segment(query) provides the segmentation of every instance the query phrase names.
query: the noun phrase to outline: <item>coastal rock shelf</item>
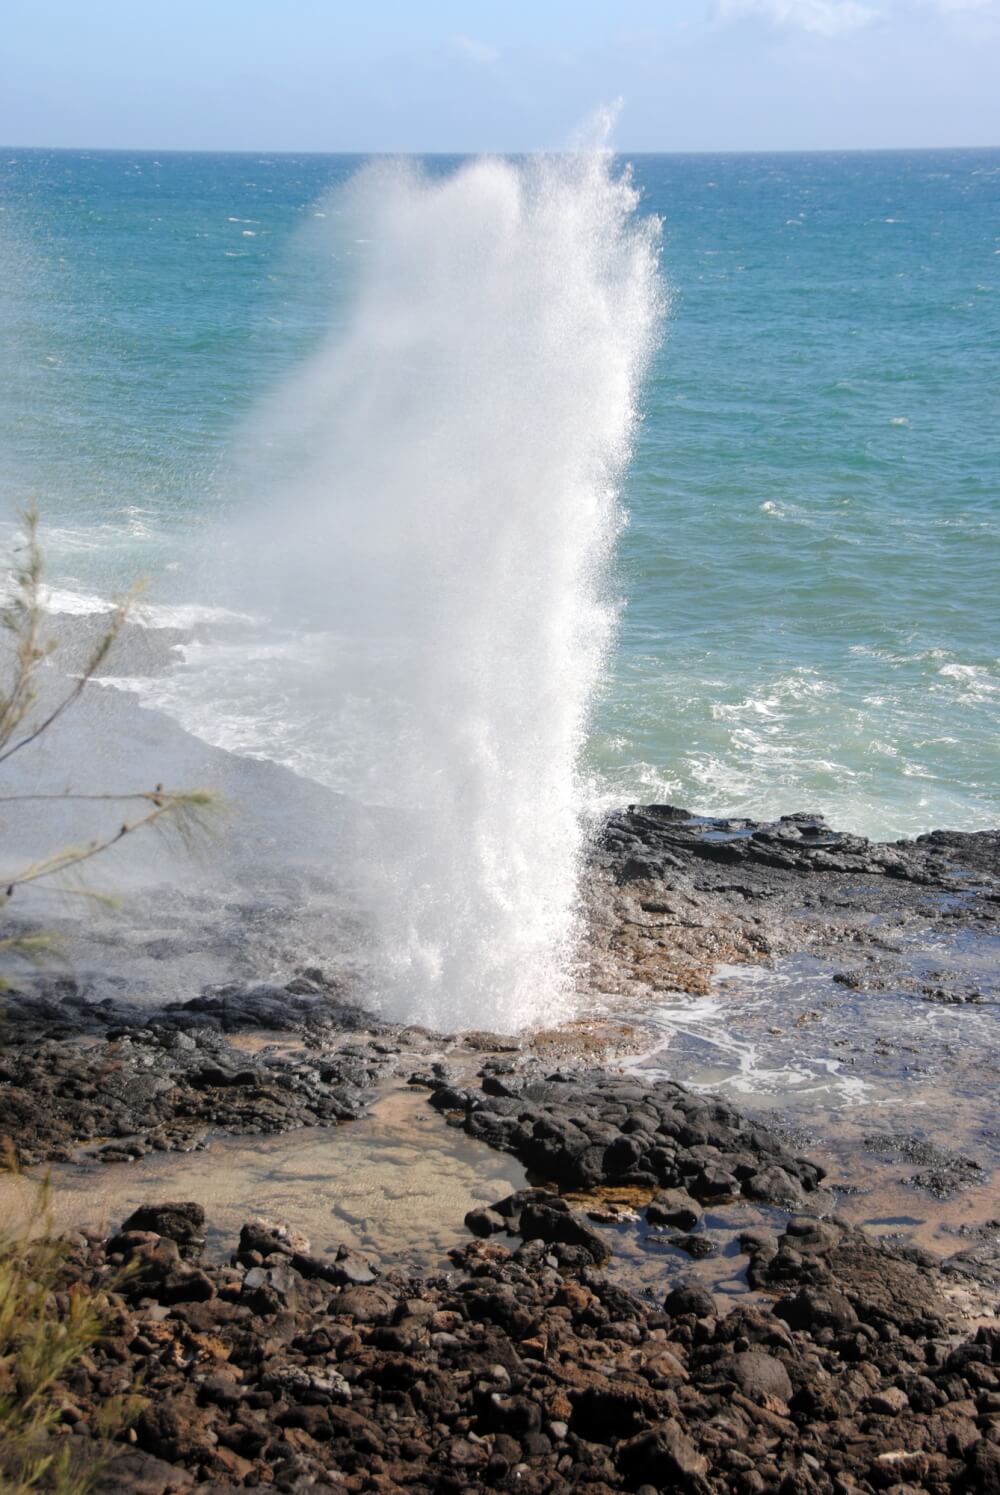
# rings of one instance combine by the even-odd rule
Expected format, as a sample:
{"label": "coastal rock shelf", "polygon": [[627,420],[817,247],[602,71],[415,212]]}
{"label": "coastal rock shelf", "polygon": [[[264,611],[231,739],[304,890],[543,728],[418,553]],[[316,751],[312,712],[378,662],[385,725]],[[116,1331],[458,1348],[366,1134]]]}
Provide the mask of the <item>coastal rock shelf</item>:
{"label": "coastal rock shelf", "polygon": [[995,1108],[1000,1023],[1000,832],[936,833],[883,845],[837,831],[817,815],[795,814],[770,823],[700,816],[675,806],[646,804],[609,815],[594,848],[587,886],[589,917],[588,982],[592,1010],[628,1018],[649,1036],[638,1070],[648,1082],[664,1074],[692,1089],[719,1092],[820,1160],[849,1217],[879,1234],[903,1236],[947,1258],[961,1245],[974,1249],[985,1268],[996,1242],[1000,1203],[993,1182],[1000,1164]]}
{"label": "coastal rock shelf", "polygon": [[[592,987],[609,991],[673,990],[706,993],[719,962],[757,961],[804,950],[840,961],[839,978],[846,989],[865,990],[895,984],[931,1002],[1000,1001],[1000,831],[969,833],[936,831],[912,840],[881,844],[831,829],[817,814],[791,814],[771,823],[703,817],[671,805],[633,806],[608,817],[594,850],[590,883]],[[929,930],[953,939],[963,931],[984,942],[989,954],[983,970],[964,970],[960,961],[936,973],[931,962],[907,962],[898,941]]]}
{"label": "coastal rock shelf", "polygon": [[[187,1151],[203,1145],[208,1132],[265,1136],[298,1128],[355,1120],[365,1113],[373,1086],[393,1069],[397,1050],[372,1036],[352,1043],[350,1011],[334,1020],[285,990],[268,989],[199,998],[164,1012],[140,1012],[103,1003],[92,1007],[71,992],[65,1001],[33,1007],[29,997],[14,1001],[6,1015],[7,1044],[0,1053],[0,1135],[11,1138],[21,1163],[69,1162],[81,1144],[103,1140],[89,1150],[88,1160],[107,1163],[128,1161],[154,1151]],[[335,1025],[340,1046],[317,1055],[302,1046],[303,1035],[319,1046],[318,1030],[329,1042]],[[297,1023],[297,1044],[268,1043],[260,1032],[269,1028],[286,1039]],[[235,1029],[245,1039],[241,1045],[224,1036]],[[47,1023],[62,1038],[41,1037]]]}
{"label": "coastal rock shelf", "polygon": [[935,831],[913,839],[882,844],[828,827],[823,816],[807,812],[788,814],[773,822],[700,816],[673,805],[634,806],[610,816],[603,837],[606,847],[629,851],[629,859],[621,865],[621,880],[633,881],[683,865],[685,855],[728,866],[747,865],[805,872],[824,871],[884,875],[931,886],[952,886],[989,891],[982,881],[996,882],[999,833]]}

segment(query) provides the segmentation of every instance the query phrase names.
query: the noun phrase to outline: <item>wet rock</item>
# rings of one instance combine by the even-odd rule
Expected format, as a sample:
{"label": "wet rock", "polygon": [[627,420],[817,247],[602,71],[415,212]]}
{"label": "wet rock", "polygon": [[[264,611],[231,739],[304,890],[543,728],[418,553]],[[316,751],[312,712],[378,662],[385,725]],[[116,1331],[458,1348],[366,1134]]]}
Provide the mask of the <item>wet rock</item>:
{"label": "wet rock", "polygon": [[464,1090],[457,1089],[450,1085],[437,1083],[430,1096],[430,1102],[436,1109],[446,1111],[466,1111],[470,1100],[469,1093]]}
{"label": "wet rock", "polygon": [[580,1217],[565,1209],[563,1201],[556,1199],[556,1207],[547,1201],[530,1202],[521,1210],[518,1231],[526,1241],[541,1240],[549,1244],[576,1248],[583,1253],[583,1260],[599,1264],[610,1256],[611,1251],[606,1239],[593,1230]]}
{"label": "wet rock", "polygon": [[690,1285],[676,1288],[669,1293],[664,1304],[664,1310],[671,1318],[691,1315],[700,1318],[716,1315],[716,1304],[710,1293],[699,1287]]}
{"label": "wet rock", "polygon": [[524,1077],[517,1098],[442,1086],[430,1098],[439,1109],[459,1111],[466,1131],[492,1147],[516,1155],[524,1165],[563,1190],[589,1190],[602,1185],[631,1185],[681,1191],[704,1203],[741,1194],[746,1179],[762,1178],[757,1197],[767,1193],[767,1169],[778,1169],[771,1186],[797,1204],[815,1190],[822,1171],[813,1163],[790,1156],[775,1139],[759,1127],[751,1126],[723,1103],[695,1097],[669,1081],[641,1085],[620,1076],[593,1070],[548,1076],[542,1081]]}
{"label": "wet rock", "polygon": [[805,1201],[805,1192],[801,1183],[782,1168],[773,1163],[754,1172],[743,1182],[743,1191],[746,1197],[792,1209],[800,1209]]}
{"label": "wet rock", "polygon": [[667,1242],[671,1247],[682,1250],[693,1258],[704,1259],[718,1254],[718,1248],[709,1236],[703,1234],[687,1234],[666,1237]]}
{"label": "wet rock", "polygon": [[120,1232],[124,1234],[132,1231],[149,1232],[175,1241],[179,1246],[188,1250],[200,1248],[205,1242],[205,1210],[200,1204],[193,1202],[185,1202],[146,1206],[142,1206],[134,1211],[122,1224]]}
{"label": "wet rock", "polygon": [[689,1190],[696,1198],[703,1202],[723,1199],[738,1194],[740,1190],[739,1183],[733,1174],[719,1164],[710,1164],[700,1169],[688,1183]]}
{"label": "wet rock", "polygon": [[131,1026],[111,1026],[111,1016],[122,1017],[122,1008],[103,1009],[105,1037],[85,1048],[73,1038],[57,1040],[20,1027],[0,1066],[0,1133],[14,1137],[21,1162],[36,1163],[71,1155],[73,1147],[94,1138],[112,1138],[92,1154],[101,1163],[128,1161],[151,1150],[191,1150],[209,1127],[235,1134],[272,1134],[307,1125],[332,1125],[364,1114],[367,1090],[394,1065],[393,1054],[373,1040],[358,1046],[344,1045],[331,1057],[290,1057],[266,1051],[250,1057],[231,1047],[220,1031],[205,1027],[186,1034],[169,1025],[162,1013],[154,1022],[148,1013],[136,1016]]}
{"label": "wet rock", "polygon": [[[909,1259],[905,1253],[894,1251],[888,1243],[873,1242],[864,1233],[839,1221],[791,1220],[776,1249],[755,1251],[752,1241],[748,1279],[753,1287],[781,1291],[792,1296],[784,1298],[776,1311],[792,1325],[815,1326],[826,1311],[844,1327],[848,1315],[840,1298],[847,1298],[849,1309],[872,1325],[892,1324],[899,1328],[928,1324],[942,1317],[942,1300],[935,1272]],[[817,1289],[818,1298],[801,1289]]]}
{"label": "wet rock", "polygon": [[932,834],[888,845],[835,831],[818,815],[800,814],[764,824],[741,818],[706,817],[674,806],[638,805],[609,815],[593,855],[589,892],[595,909],[590,952],[594,969],[611,974],[617,986],[705,993],[720,962],[754,962],[770,954],[822,950],[839,969],[834,979],[841,990],[904,989],[923,1000],[979,1003],[996,997],[956,965],[930,979],[918,966],[890,977],[869,964],[868,956],[885,949],[884,928],[900,923],[947,919],[951,928],[973,932],[994,928],[1000,887],[1000,832]]}
{"label": "wet rock", "polygon": [[985,1170],[976,1160],[946,1151],[914,1133],[877,1133],[865,1138],[865,1149],[879,1156],[900,1159],[917,1166],[910,1179],[913,1183],[939,1198],[947,1198],[963,1189],[983,1183],[986,1178]]}
{"label": "wet rock", "polygon": [[501,1231],[507,1230],[507,1223],[503,1216],[493,1209],[487,1208],[478,1208],[468,1211],[464,1218],[465,1226],[475,1235],[484,1238]]}
{"label": "wet rock", "polygon": [[642,1138],[624,1132],[606,1148],[603,1159],[603,1173],[605,1177],[614,1178],[633,1169],[640,1162],[648,1145]]}
{"label": "wet rock", "polygon": [[978,1243],[953,1254],[943,1264],[944,1270],[952,1274],[972,1279],[989,1288],[1000,1286],[1000,1226],[993,1222],[982,1229],[985,1238]]}
{"label": "wet rock", "polygon": [[668,1189],[657,1195],[646,1209],[646,1219],[650,1224],[672,1226],[685,1231],[691,1230],[702,1218],[702,1208],[685,1189]]}

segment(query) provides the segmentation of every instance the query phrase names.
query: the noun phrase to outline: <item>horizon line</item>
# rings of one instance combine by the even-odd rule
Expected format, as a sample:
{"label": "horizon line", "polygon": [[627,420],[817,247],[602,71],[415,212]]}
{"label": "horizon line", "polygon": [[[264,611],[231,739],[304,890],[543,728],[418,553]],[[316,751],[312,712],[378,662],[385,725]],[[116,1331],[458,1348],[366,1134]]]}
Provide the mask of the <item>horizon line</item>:
{"label": "horizon line", "polygon": [[[308,156],[321,158],[336,157],[378,158],[413,157],[427,159],[461,159],[481,157],[524,157],[538,155],[566,155],[587,153],[568,150],[535,148],[518,150],[496,149],[435,150],[397,149],[350,150],[249,147],[178,147],[11,144],[0,142],[0,151],[87,153],[177,156],[182,155],[210,155],[297,157]],[[664,149],[612,147],[612,156],[668,156],[681,157],[782,155],[787,156],[892,154],[943,152],[980,152],[1000,150],[999,144],[930,145],[786,147],[725,147],[690,149]]]}

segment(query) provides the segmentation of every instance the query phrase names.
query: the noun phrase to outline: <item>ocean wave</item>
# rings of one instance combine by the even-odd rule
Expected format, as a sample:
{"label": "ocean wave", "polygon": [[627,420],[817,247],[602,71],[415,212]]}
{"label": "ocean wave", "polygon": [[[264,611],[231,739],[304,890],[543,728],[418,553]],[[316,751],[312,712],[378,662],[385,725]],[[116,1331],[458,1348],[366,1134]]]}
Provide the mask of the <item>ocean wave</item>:
{"label": "ocean wave", "polygon": [[987,702],[1000,692],[1000,680],[985,666],[957,664],[953,663],[941,667],[938,672],[940,676],[957,683],[961,698],[971,704]]}
{"label": "ocean wave", "polygon": [[[252,615],[216,605],[197,603],[161,603],[137,602],[128,614],[133,622],[148,629],[171,629],[190,631],[205,625],[252,625],[258,621]],[[95,592],[63,586],[43,586],[40,591],[42,605],[46,612],[57,617],[85,617],[112,613],[118,604],[118,599]],[[0,582],[0,605],[8,604],[16,594],[13,576],[9,575]]]}

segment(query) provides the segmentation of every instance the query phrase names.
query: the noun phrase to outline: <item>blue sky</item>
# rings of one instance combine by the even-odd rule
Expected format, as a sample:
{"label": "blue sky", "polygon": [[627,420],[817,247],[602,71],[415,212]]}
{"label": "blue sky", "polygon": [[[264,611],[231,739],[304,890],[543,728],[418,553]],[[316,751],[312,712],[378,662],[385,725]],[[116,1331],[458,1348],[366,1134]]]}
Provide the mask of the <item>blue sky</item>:
{"label": "blue sky", "polygon": [[599,106],[622,98],[616,143],[625,150],[789,149],[1000,144],[1000,0],[572,0],[509,0],[472,5],[449,0],[32,0],[5,0],[0,31],[0,142],[11,145],[357,151],[460,151],[549,149],[569,142],[575,126]]}

